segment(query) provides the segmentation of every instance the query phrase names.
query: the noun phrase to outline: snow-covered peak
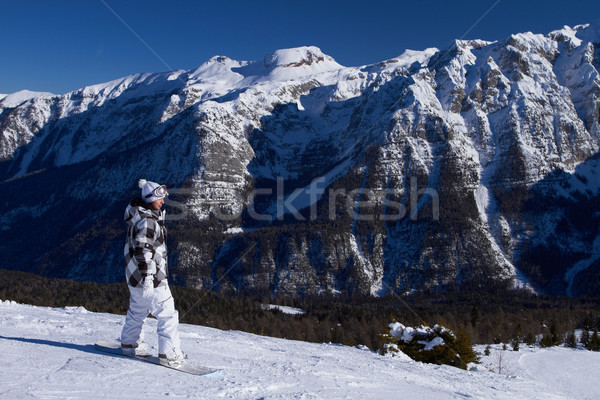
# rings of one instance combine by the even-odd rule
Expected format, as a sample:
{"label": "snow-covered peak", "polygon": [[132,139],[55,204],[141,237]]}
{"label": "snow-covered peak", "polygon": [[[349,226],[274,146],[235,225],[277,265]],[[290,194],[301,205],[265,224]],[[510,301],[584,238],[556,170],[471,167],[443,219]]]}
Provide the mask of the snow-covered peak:
{"label": "snow-covered peak", "polygon": [[216,56],[212,58],[190,74],[189,79],[194,83],[206,83],[222,85],[226,84],[231,87],[237,87],[243,79],[244,85],[249,85],[266,80],[276,82],[287,81],[320,73],[339,70],[344,68],[331,57],[323,53],[319,48],[311,46],[277,50],[264,57],[262,61],[236,61],[224,56]]}
{"label": "snow-covered peak", "polygon": [[264,57],[263,64],[264,69],[270,80],[277,81],[284,81],[291,80],[316,74],[338,71],[344,68],[331,57],[323,53],[318,47],[312,46],[305,46],[303,47],[284,49],[278,50]]}
{"label": "snow-covered peak", "polygon": [[48,92],[38,92],[26,90],[22,90],[20,91],[6,95],[0,95],[0,108],[6,108],[15,107],[19,105],[28,100],[41,98],[52,97],[56,95]]}
{"label": "snow-covered peak", "polygon": [[577,31],[577,36],[584,41],[589,42],[596,43],[600,42],[600,19],[598,19],[592,23],[588,24],[575,26],[574,30]]}
{"label": "snow-covered peak", "polygon": [[417,62],[423,65],[427,63],[430,58],[440,50],[438,48],[432,47],[433,48],[428,48],[422,51],[417,51],[408,49],[404,51],[401,55],[393,59],[398,61],[400,66],[408,67],[414,63]]}
{"label": "snow-covered peak", "polygon": [[531,32],[524,33],[512,34],[504,43],[510,48],[515,49],[521,52],[548,53],[547,54],[553,53],[556,49],[556,43],[543,34],[535,34]]}
{"label": "snow-covered peak", "polygon": [[276,68],[283,68],[309,66],[309,67],[318,66],[321,70],[325,67],[330,67],[333,69],[338,69],[342,67],[331,57],[323,53],[318,47],[312,46],[304,46],[295,48],[283,49],[278,50],[264,57],[264,66],[269,69]]}
{"label": "snow-covered peak", "polygon": [[239,77],[233,76],[238,74],[232,74],[232,69],[242,67],[248,64],[248,62],[242,61],[237,61],[225,56],[218,55],[211,58],[211,59],[204,63],[190,74],[189,79],[192,80],[210,80],[214,79],[227,81],[234,80],[238,80]]}
{"label": "snow-covered peak", "polygon": [[576,47],[580,46],[582,41],[577,36],[577,30],[565,25],[562,29],[556,30],[549,33],[548,37],[559,42],[567,42],[571,43],[572,47]]}

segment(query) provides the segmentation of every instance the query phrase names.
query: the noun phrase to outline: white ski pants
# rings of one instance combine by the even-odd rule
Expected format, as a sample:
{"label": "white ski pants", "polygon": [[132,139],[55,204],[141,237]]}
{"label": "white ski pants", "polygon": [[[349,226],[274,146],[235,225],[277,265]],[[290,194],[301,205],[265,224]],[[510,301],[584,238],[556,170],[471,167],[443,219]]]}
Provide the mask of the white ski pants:
{"label": "white ski pants", "polygon": [[131,345],[135,346],[143,340],[143,324],[149,313],[157,319],[158,349],[158,354],[164,354],[171,358],[181,353],[180,345],[180,341],[178,329],[179,317],[178,313],[174,306],[174,300],[168,285],[165,282],[158,287],[154,289],[154,294],[151,298],[145,299],[142,295],[143,289],[140,287],[134,287],[128,286],[130,291],[130,302],[121,336],[121,343],[127,345]]}

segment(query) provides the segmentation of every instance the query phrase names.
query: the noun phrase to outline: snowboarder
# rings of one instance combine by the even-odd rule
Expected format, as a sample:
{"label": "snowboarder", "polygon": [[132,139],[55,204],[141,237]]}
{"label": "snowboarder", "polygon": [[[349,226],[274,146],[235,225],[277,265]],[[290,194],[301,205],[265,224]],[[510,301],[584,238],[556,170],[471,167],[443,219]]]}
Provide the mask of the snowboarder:
{"label": "snowboarder", "polygon": [[130,302],[121,336],[121,350],[125,355],[144,356],[150,355],[148,346],[143,340],[143,322],[150,312],[157,320],[158,348],[160,364],[172,366],[183,363],[186,356],[181,350],[178,330],[179,316],[174,306],[174,301],[167,280],[167,258],[165,218],[165,211],[161,209],[168,194],[166,186],[140,178],[138,183],[142,196],[131,201],[125,211],[124,219],[128,226],[127,237],[124,250],[126,279],[130,293]]}

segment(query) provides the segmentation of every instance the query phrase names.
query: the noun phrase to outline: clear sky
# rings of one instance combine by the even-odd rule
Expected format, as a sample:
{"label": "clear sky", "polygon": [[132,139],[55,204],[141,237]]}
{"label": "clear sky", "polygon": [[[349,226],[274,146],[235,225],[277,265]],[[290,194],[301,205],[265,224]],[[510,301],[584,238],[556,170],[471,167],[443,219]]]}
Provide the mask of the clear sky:
{"label": "clear sky", "polygon": [[62,94],[89,85],[105,82],[135,73],[167,71],[173,69],[194,69],[215,55],[224,55],[237,60],[259,61],[266,55],[278,49],[309,45],[318,46],[342,65],[357,66],[374,63],[400,55],[405,49],[420,50],[430,47],[446,48],[456,38],[502,40],[512,33],[531,32],[544,34],[567,25],[572,26],[600,19],[600,0],[549,0],[543,1],[513,0],[435,0],[406,2],[401,0],[293,0],[223,0],[219,1],[163,0],[0,0],[0,93],[11,93],[24,89]]}

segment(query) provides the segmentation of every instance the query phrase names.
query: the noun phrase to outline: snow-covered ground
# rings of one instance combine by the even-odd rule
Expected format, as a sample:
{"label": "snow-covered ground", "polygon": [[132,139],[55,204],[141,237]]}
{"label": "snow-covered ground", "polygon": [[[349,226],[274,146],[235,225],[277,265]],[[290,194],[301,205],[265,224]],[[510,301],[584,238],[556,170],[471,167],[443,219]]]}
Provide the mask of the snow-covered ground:
{"label": "snow-covered ground", "polygon": [[304,314],[305,312],[304,310],[297,308],[285,306],[276,305],[272,304],[265,304],[267,305],[262,305],[263,309],[272,310],[278,310],[285,314],[294,315]]}
{"label": "snow-covered ground", "polygon": [[[0,364],[0,399],[148,399],[163,398],[234,399],[470,399],[600,399],[600,385],[596,379],[600,353],[562,348],[542,349],[525,348],[519,352],[493,350],[475,370],[466,371],[446,366],[438,366],[414,362],[406,357],[382,357],[368,350],[328,344],[314,344],[259,336],[237,331],[223,331],[194,325],[181,325],[183,347],[191,359],[204,365],[221,368],[220,372],[207,376],[194,376],[122,357],[97,352],[92,345],[96,340],[116,340],[119,336],[124,316],[88,312],[81,307],[53,309],[5,302],[0,302],[0,353],[4,361]],[[146,329],[147,342],[156,347],[155,321],[151,320]],[[503,374],[493,373],[487,369],[503,365]]]}
{"label": "snow-covered ground", "polygon": [[[518,352],[510,350],[502,351],[502,345],[493,345],[489,356],[481,356],[481,364],[476,368],[482,368],[510,376],[520,377],[533,380],[547,385],[548,388],[554,388],[555,392],[562,394],[571,399],[600,399],[600,384],[597,379],[600,357],[600,353],[587,351],[582,349],[576,350],[563,347],[554,347],[543,349],[537,347],[533,348],[522,344]],[[485,346],[476,346],[476,350],[483,355]]]}

